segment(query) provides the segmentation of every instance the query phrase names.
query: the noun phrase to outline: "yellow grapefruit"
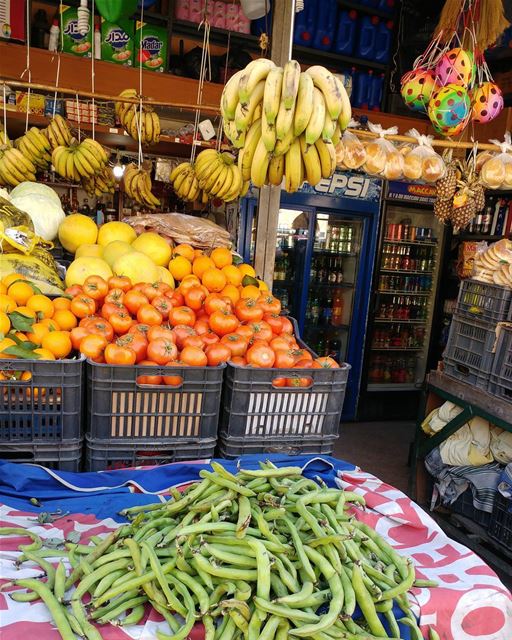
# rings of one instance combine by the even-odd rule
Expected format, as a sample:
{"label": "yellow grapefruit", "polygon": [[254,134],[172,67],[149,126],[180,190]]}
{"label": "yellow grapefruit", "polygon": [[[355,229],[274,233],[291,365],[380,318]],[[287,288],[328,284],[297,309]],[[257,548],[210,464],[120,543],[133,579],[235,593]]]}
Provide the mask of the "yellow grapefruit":
{"label": "yellow grapefruit", "polygon": [[75,253],[75,258],[82,257],[90,257],[103,258],[103,247],[97,244],[91,244],[87,243],[82,245],[78,247]]}
{"label": "yellow grapefruit", "polygon": [[118,258],[113,266],[114,275],[123,275],[128,277],[133,284],[144,282],[152,283],[158,280],[158,271],[157,267],[147,255],[141,252],[133,251]]}
{"label": "yellow grapefruit", "polygon": [[67,269],[65,281],[67,288],[75,284],[82,285],[87,277],[91,275],[96,275],[101,276],[104,280],[108,280],[113,274],[109,265],[103,260],[99,258],[87,257],[81,257],[74,260]]}
{"label": "yellow grapefruit", "polygon": [[79,247],[84,244],[95,244],[98,236],[98,228],[95,222],[89,217],[85,215],[76,213],[67,216],[60,225],[58,231],[58,237],[61,244],[66,250],[74,254]]}
{"label": "yellow grapefruit", "polygon": [[130,244],[137,238],[136,233],[132,227],[126,223],[122,222],[115,221],[104,224],[100,229],[98,235],[98,244],[105,246],[114,241],[119,240],[126,242]]}
{"label": "yellow grapefruit", "polygon": [[116,240],[106,245],[103,249],[103,259],[112,267],[116,260],[127,253],[133,252],[132,245],[124,241],[120,240]]}
{"label": "yellow grapefruit", "polygon": [[175,282],[173,277],[169,270],[161,266],[157,266],[158,276],[157,280],[162,282],[168,285],[173,289],[175,288]]}
{"label": "yellow grapefruit", "polygon": [[167,266],[171,258],[172,249],[166,241],[159,234],[152,232],[145,232],[140,235],[133,241],[132,246],[134,250],[139,251],[147,255],[158,266]]}

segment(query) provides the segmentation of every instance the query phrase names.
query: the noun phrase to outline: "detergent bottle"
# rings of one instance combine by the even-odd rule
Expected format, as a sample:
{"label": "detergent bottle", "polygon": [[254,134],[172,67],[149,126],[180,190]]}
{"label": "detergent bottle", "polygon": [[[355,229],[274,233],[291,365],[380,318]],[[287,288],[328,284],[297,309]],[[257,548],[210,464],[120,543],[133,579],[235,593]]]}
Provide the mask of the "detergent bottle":
{"label": "detergent bottle", "polygon": [[395,5],[395,0],[379,0],[377,5],[378,9],[386,13],[387,14],[391,15],[394,13]]}
{"label": "detergent bottle", "polygon": [[353,98],[352,103],[355,108],[368,108],[370,88],[373,76],[373,71],[365,72],[367,71],[356,71],[354,74]]}
{"label": "detergent bottle", "polygon": [[294,33],[294,44],[302,46],[311,47],[313,43],[313,39],[315,34],[316,20],[318,5],[317,0],[304,0],[304,9],[301,11],[295,14]]}
{"label": "detergent bottle", "polygon": [[374,54],[373,60],[380,63],[386,64],[389,60],[392,41],[393,25],[394,26],[392,21],[381,20],[378,25],[376,31]]}
{"label": "detergent bottle", "polygon": [[349,56],[353,54],[355,40],[357,21],[357,13],[354,9],[349,11],[341,11],[338,20],[338,28],[336,36],[335,51],[339,54]]}
{"label": "detergent bottle", "polygon": [[318,2],[316,12],[317,16],[316,21],[316,29],[313,44],[313,48],[328,51],[332,49],[336,32],[337,0],[322,0],[322,2]]}
{"label": "detergent bottle", "polygon": [[369,94],[369,98],[368,105],[369,110],[380,111],[382,102],[384,85],[385,75],[383,72],[382,74],[373,76],[371,83]]}
{"label": "detergent bottle", "polygon": [[355,55],[360,58],[367,59],[373,59],[374,55],[376,37],[379,20],[377,16],[365,16],[360,19],[358,26],[359,28],[359,38]]}

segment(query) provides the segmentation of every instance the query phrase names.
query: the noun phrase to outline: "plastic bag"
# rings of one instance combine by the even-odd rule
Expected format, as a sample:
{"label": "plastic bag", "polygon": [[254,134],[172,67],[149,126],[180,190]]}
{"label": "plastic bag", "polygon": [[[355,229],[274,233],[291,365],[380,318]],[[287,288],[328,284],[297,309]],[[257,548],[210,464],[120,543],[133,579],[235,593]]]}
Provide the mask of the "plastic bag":
{"label": "plastic bag", "polygon": [[134,228],[138,235],[147,231],[152,231],[159,234],[171,245],[185,243],[199,249],[212,249],[216,247],[225,247],[230,248],[232,243],[230,235],[226,230],[209,220],[180,213],[170,213],[166,214],[154,214],[143,216],[128,217],[123,220]]}
{"label": "plastic bag", "polygon": [[338,167],[351,170],[358,169],[363,165],[366,159],[366,153],[364,145],[356,135],[352,133],[347,129],[343,134],[340,142],[343,146],[344,152],[342,160]]}
{"label": "plastic bag", "polygon": [[34,226],[31,218],[28,213],[19,209],[4,198],[0,197],[0,228],[4,230],[10,227],[25,227],[30,231],[34,232]]}
{"label": "plastic bag", "polygon": [[484,162],[480,171],[480,177],[484,186],[489,189],[512,188],[512,145],[510,132],[506,131],[503,143],[497,140],[490,140],[490,142],[500,147],[502,152],[495,154]]}
{"label": "plastic bag", "polygon": [[490,245],[484,242],[478,244],[473,265],[473,279],[491,284],[496,284],[507,287],[512,287],[512,241],[505,239],[499,241]]}
{"label": "plastic bag", "polygon": [[402,176],[404,163],[403,158],[400,152],[391,141],[385,139],[385,135],[397,134],[398,130],[395,126],[385,130],[379,125],[368,123],[369,129],[380,137],[370,141],[365,144],[366,156],[366,160],[363,167],[367,173],[384,177],[388,180],[399,180]]}
{"label": "plastic bag", "polygon": [[446,171],[446,167],[444,161],[440,155],[433,149],[432,144],[433,137],[420,134],[415,128],[406,133],[417,140],[417,145],[404,156],[404,168],[403,173],[405,178],[412,181],[420,181],[428,183],[434,183],[445,175]]}

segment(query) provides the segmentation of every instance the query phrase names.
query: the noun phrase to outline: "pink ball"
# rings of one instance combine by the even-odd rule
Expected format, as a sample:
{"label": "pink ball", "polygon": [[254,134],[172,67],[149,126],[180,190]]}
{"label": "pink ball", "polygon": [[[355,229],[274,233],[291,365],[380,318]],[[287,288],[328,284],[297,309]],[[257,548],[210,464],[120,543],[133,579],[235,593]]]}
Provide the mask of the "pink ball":
{"label": "pink ball", "polygon": [[483,82],[478,85],[471,94],[472,104],[472,121],[480,123],[487,123],[497,117],[504,107],[504,102],[502,93],[500,87],[496,84],[492,82]]}
{"label": "pink ball", "polygon": [[450,84],[454,84],[467,87],[471,84],[475,75],[475,69],[474,58],[472,53],[461,48],[454,48],[445,53],[438,62],[435,72],[437,84],[443,86]]}

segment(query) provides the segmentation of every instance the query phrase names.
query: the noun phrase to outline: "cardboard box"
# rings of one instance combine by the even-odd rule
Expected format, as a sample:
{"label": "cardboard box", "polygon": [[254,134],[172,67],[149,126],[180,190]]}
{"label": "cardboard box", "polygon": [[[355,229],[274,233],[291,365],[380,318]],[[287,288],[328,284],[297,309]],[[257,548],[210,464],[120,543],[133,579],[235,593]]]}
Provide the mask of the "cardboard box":
{"label": "cardboard box", "polygon": [[108,22],[102,18],[101,25],[101,59],[126,66],[132,66],[134,55],[134,25],[133,21],[125,20],[120,20],[115,23]]}
{"label": "cardboard box", "polygon": [[162,72],[166,70],[168,54],[168,35],[166,27],[160,27],[137,21],[135,27],[135,56],[134,65],[137,69],[142,60],[143,69]]}
{"label": "cardboard box", "polygon": [[[60,25],[62,40],[63,51],[72,54],[83,57],[91,57],[92,45],[92,25],[90,20],[88,33],[82,36],[78,30],[78,11],[77,7],[62,5],[60,8]],[[59,36],[59,43],[61,40]]]}
{"label": "cardboard box", "polygon": [[69,120],[82,124],[92,124],[93,122],[98,125],[98,105],[83,101],[70,100],[66,100],[66,115]]}
{"label": "cardboard box", "polygon": [[0,38],[25,42],[26,38],[25,25],[26,21],[25,16],[25,12],[26,4],[25,0],[0,0]]}
{"label": "cardboard box", "polygon": [[16,91],[16,111],[24,113],[27,113],[27,111],[31,114],[40,115],[44,115],[45,105],[45,96],[43,95],[32,92],[30,93],[22,91]]}

